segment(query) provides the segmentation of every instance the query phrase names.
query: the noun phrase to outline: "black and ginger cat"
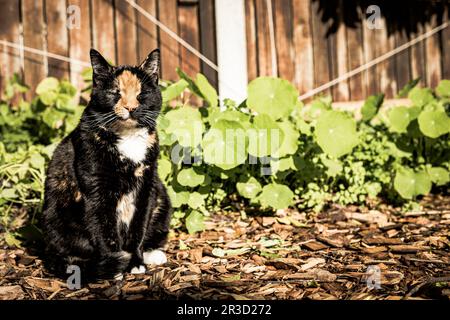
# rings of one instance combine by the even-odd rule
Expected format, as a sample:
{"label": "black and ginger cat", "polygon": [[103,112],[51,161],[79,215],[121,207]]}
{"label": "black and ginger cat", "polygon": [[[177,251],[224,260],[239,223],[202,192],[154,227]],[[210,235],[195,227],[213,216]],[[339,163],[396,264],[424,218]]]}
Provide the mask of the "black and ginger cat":
{"label": "black and ginger cat", "polygon": [[88,279],[121,277],[122,272],[144,273],[146,264],[161,264],[166,262],[166,256],[161,249],[165,244],[169,228],[171,205],[165,188],[158,176],[157,163],[159,148],[156,130],[156,120],[161,108],[162,99],[158,84],[160,61],[159,50],[154,50],[139,67],[129,66],[113,67],[94,49],[90,53],[93,70],[93,87],[90,101],[84,112],[76,129],[63,140],[56,149],[47,172],[43,218],[43,226],[46,243],[46,262],[50,270],[64,276],[68,265],[80,266],[82,280]]}

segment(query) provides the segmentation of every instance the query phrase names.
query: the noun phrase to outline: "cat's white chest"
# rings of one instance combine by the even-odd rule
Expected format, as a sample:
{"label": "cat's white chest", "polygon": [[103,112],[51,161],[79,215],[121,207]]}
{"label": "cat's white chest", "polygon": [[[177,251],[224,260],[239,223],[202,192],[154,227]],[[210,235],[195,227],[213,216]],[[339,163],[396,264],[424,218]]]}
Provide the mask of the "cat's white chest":
{"label": "cat's white chest", "polygon": [[116,145],[119,152],[122,156],[127,158],[131,160],[136,163],[142,162],[145,158],[147,152],[148,146],[149,133],[146,128],[141,128],[139,129],[134,129],[125,131],[120,133],[119,138]]}

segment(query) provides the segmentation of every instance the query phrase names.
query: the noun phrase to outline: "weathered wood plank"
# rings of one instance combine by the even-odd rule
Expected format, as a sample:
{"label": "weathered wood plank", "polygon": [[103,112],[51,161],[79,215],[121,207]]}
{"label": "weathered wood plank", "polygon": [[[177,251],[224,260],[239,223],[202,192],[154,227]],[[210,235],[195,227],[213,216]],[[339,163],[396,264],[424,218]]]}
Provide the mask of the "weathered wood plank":
{"label": "weathered wood plank", "polygon": [[[374,28],[373,29],[369,28],[365,19],[363,19],[362,29],[363,31],[363,41],[362,45],[364,54],[364,63],[367,63],[377,57],[377,46],[376,37],[377,33],[381,32],[382,30]],[[378,93],[378,82],[376,70],[378,66],[373,66],[362,73],[364,84],[366,88],[366,95],[373,95]]]}
{"label": "weathered wood plank", "polygon": [[[161,51],[162,75],[163,79],[168,80],[174,80],[178,79],[176,72],[176,67],[179,66],[179,46],[177,42],[167,34],[161,30],[159,30],[160,47]],[[160,0],[158,3],[158,8],[159,20],[171,29],[173,32],[178,33],[178,23],[177,0]]]}
{"label": "weathered wood plank", "polygon": [[314,65],[313,46],[311,34],[311,18],[310,1],[300,0],[293,0],[294,34],[295,62],[294,71],[295,69],[295,83],[301,95],[314,88]]}
{"label": "weathered wood plank", "polygon": [[138,63],[137,37],[136,30],[136,10],[125,1],[121,0],[115,0],[115,12],[116,34],[117,39],[116,44],[117,56],[118,64],[125,64],[134,65]]}
{"label": "weathered wood plank", "polygon": [[[350,71],[362,65],[364,60],[364,56],[362,44],[363,42],[362,28],[363,28],[362,24],[356,24],[355,27],[346,27],[347,45],[347,51],[348,67]],[[357,74],[349,79],[349,83],[350,97],[351,100],[361,100],[365,98],[366,92],[366,88],[364,83],[364,79],[362,74]],[[347,20],[348,12],[343,12]]]}
{"label": "weathered wood plank", "polygon": [[[182,38],[193,47],[198,50],[200,46],[198,16],[198,8],[197,4],[185,3],[179,5],[178,10],[178,18],[180,37]],[[200,62],[199,58],[187,49],[185,47],[181,47],[180,50],[181,63],[180,65],[182,70],[190,76],[192,77],[196,75],[200,70]]]}
{"label": "weathered wood plank", "polygon": [[[7,0],[0,0],[0,6],[3,12],[2,17],[2,21],[0,25],[0,39],[15,43],[20,43],[20,31],[19,27],[20,23],[20,8],[18,2]],[[21,68],[20,54],[18,50],[2,46],[0,49],[0,89],[2,93],[6,81],[8,81],[13,75],[15,73],[22,75]]]}
{"label": "weathered wood plank", "polygon": [[[386,98],[392,98],[396,96],[398,91],[396,83],[396,78],[395,59],[392,57],[378,64],[375,70],[379,84],[379,91],[382,92],[386,95]],[[385,19],[383,17],[380,21],[381,28],[376,34],[376,40],[377,44],[376,56],[378,57],[393,49],[395,45],[394,41],[395,39],[393,35],[388,35],[388,33]]]}
{"label": "weathered wood plank", "polygon": [[[442,56],[442,77],[445,79],[450,79],[450,26],[446,28],[441,32],[442,51],[443,49]],[[444,14],[444,18],[447,22],[448,21],[450,20],[450,10],[449,6],[446,6]]]}
{"label": "weathered wood plank", "polygon": [[[91,41],[90,37],[91,33],[89,0],[68,0],[66,5],[74,5],[80,7],[80,19],[79,28],[71,28],[69,31],[70,53],[70,57],[76,59],[83,61],[89,61],[89,50],[91,46]],[[70,68],[70,80],[78,89],[82,89],[84,86],[84,82],[82,78],[81,73],[85,67],[75,63],[71,63]]]}
{"label": "weathered wood plank", "polygon": [[[441,60],[440,43],[440,33],[438,33],[433,35],[425,40],[425,45],[427,64],[427,70],[426,74],[427,80],[427,85],[433,88],[438,84],[441,79],[442,75],[441,70]],[[431,30],[437,26],[437,19],[436,15],[431,17],[430,21],[426,23],[425,28],[426,32]]]}
{"label": "weathered wood plank", "polygon": [[116,41],[114,29],[114,7],[113,0],[97,0],[91,1],[92,9],[92,25],[93,47],[99,51],[107,60],[117,65],[116,49],[115,46]]}
{"label": "weathered wood plank", "polygon": [[255,0],[255,6],[257,31],[258,65],[259,65],[258,69],[259,71],[258,76],[272,76],[272,71],[271,46],[270,37],[267,5],[265,0]]}
{"label": "weathered wood plank", "polygon": [[[397,89],[399,90],[405,86],[412,78],[410,66],[410,50],[404,50],[398,53],[395,57],[396,73]],[[398,47],[410,40],[405,31],[397,31],[395,34],[395,46]]]}
{"label": "weathered wood plank", "polygon": [[[137,24],[138,54],[138,58],[139,62],[143,61],[151,51],[158,47],[158,32],[157,27],[154,23],[150,21],[144,16],[137,12]],[[152,15],[156,17],[157,15],[157,9],[156,0],[140,0],[136,2],[145,10]]]}
{"label": "weathered wood plank", "polygon": [[[311,4],[312,35],[314,50],[314,71],[315,77],[314,82],[314,86],[317,87],[326,83],[331,80],[330,73],[328,54],[328,42],[326,34],[327,32],[327,28],[321,20],[321,15],[319,11],[320,2],[314,0]],[[323,90],[322,94],[331,94],[331,90],[328,89],[324,91]]]}
{"label": "weathered wood plank", "polygon": [[[22,1],[22,9],[24,44],[26,46],[41,50],[45,50],[45,35],[44,12],[43,0],[38,0],[34,1]],[[25,52],[24,55],[25,59],[24,64],[24,79],[26,84],[30,86],[31,90],[26,95],[29,100],[34,95],[34,91],[37,85],[47,74],[47,59],[41,55]]]}
{"label": "weathered wood plank", "polygon": [[255,79],[259,73],[258,69],[257,32],[256,25],[255,0],[246,0],[245,3],[246,25],[246,30],[247,52],[247,65],[248,75],[249,81]]}
{"label": "weathered wood plank", "polygon": [[[206,0],[199,0],[199,21],[201,52],[210,60],[215,63],[217,63],[217,54],[215,36],[216,38],[215,19],[215,12],[214,1]],[[213,86],[217,88],[218,86],[218,76],[216,71],[202,61],[201,64],[201,71],[206,77]]]}
{"label": "weathered wood plank", "polygon": [[[68,35],[66,5],[65,1],[55,0],[46,0],[45,7],[46,12],[47,34],[47,51],[64,56],[69,56],[69,48]],[[69,63],[67,62],[56,59],[48,58],[48,74],[57,78],[61,78],[68,79],[70,74],[69,69]]]}
{"label": "weathered wood plank", "polygon": [[278,71],[279,77],[286,79],[294,83],[295,74],[295,70],[294,66],[295,62],[295,53],[293,43],[293,29],[292,0],[283,0],[281,1],[273,1],[274,20],[275,30],[275,34],[277,53]]}
{"label": "weathered wood plank", "polygon": [[[412,78],[415,79],[419,77],[421,78],[421,84],[425,85],[426,83],[425,53],[424,43],[423,41],[416,44],[410,48],[410,52],[411,74]],[[412,32],[410,38],[412,39],[424,33],[424,27],[422,24],[418,24],[414,16],[414,8],[410,6],[410,19],[411,29],[415,25],[417,25],[417,32]]]}

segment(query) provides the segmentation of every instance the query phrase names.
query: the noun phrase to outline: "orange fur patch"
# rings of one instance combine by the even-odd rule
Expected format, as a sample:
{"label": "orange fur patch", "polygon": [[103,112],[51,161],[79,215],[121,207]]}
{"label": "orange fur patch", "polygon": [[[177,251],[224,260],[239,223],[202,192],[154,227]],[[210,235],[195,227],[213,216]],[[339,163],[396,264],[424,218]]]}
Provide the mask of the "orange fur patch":
{"label": "orange fur patch", "polygon": [[126,108],[130,112],[135,109],[139,106],[139,102],[137,98],[141,91],[141,83],[137,76],[127,70],[126,70],[117,77],[118,84],[121,96],[121,97],[114,108],[114,110],[120,117]]}

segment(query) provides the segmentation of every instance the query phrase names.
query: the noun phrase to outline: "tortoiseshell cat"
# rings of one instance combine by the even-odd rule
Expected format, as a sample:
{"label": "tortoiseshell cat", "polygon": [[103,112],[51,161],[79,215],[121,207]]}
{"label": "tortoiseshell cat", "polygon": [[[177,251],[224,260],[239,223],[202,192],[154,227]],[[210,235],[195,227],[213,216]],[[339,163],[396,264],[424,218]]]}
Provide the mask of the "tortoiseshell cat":
{"label": "tortoiseshell cat", "polygon": [[145,273],[145,264],[161,264],[167,261],[164,252],[159,249],[165,244],[168,233],[171,209],[170,201],[157,172],[157,162],[159,147],[156,129],[156,120],[161,108],[162,99],[158,84],[160,61],[159,49],[152,51],[140,66],[112,66],[96,51],[91,49],[90,53],[93,70],[93,87],[90,101],[81,118],[79,125],[56,148],[47,172],[43,218],[43,226],[46,242],[46,262],[50,270],[58,274],[65,274],[68,265],[80,266],[82,279],[111,278],[121,278],[123,272]]}

